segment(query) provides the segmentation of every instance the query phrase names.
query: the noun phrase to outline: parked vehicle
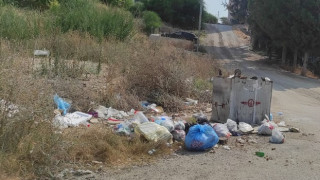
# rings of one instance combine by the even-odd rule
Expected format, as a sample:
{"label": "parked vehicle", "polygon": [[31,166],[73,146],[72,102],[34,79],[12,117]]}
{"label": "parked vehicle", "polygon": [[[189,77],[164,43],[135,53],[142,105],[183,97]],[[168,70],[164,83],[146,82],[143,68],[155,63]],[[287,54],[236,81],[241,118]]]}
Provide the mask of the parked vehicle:
{"label": "parked vehicle", "polygon": [[181,39],[189,40],[190,41],[194,41],[192,42],[197,43],[198,39],[198,37],[194,34],[189,32],[181,31],[177,31],[179,32],[169,33],[165,33],[161,34],[161,36],[166,37]]}

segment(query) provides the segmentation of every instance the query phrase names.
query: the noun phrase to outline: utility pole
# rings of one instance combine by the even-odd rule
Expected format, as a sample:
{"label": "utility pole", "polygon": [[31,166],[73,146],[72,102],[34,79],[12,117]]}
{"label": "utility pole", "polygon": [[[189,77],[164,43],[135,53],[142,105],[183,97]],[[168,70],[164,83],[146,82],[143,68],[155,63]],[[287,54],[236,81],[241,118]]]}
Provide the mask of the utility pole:
{"label": "utility pole", "polygon": [[199,20],[198,34],[197,47],[197,53],[199,51],[200,39],[199,40],[201,32],[202,17],[203,4],[203,0],[199,0],[200,4],[200,7]]}

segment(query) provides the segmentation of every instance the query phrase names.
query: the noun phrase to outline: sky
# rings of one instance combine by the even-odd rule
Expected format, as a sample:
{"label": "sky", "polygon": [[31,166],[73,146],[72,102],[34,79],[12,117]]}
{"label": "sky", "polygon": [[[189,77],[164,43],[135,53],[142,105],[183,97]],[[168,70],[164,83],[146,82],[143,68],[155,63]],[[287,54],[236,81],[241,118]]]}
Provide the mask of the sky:
{"label": "sky", "polygon": [[222,4],[222,3],[226,1],[227,2],[230,0],[204,0],[204,1],[206,4],[206,8],[208,12],[216,16],[217,18],[218,16],[218,11],[219,13],[219,18],[223,17],[227,17],[228,16],[228,12]]}

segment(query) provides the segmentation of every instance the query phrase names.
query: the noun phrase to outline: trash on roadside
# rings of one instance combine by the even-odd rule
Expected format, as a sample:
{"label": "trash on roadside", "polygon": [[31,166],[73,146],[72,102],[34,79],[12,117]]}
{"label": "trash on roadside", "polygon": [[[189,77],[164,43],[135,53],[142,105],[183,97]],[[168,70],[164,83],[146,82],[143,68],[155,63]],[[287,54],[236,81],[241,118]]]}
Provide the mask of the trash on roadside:
{"label": "trash on roadside", "polygon": [[148,152],[149,155],[152,155],[157,151],[154,149],[150,150]]}
{"label": "trash on roadside", "polygon": [[138,135],[142,135],[144,137],[149,141],[157,142],[162,141],[172,143],[172,134],[164,127],[153,122],[145,122],[145,123],[137,125],[137,126],[134,130]]}
{"label": "trash on roadside", "polygon": [[108,118],[106,122],[107,122],[107,124],[113,125],[123,123],[124,121],[123,120],[119,120],[114,118]]}
{"label": "trash on roadside", "polygon": [[245,140],[241,138],[237,138],[236,141],[241,144],[245,144],[246,141]]}
{"label": "trash on roadside", "polygon": [[197,105],[198,104],[198,100],[194,100],[189,98],[186,98],[187,103],[186,101],[185,104],[188,105]]}
{"label": "trash on roadside", "polygon": [[213,127],[215,131],[219,137],[224,137],[228,138],[232,135],[231,134],[228,129],[226,124],[216,123],[215,124],[214,122]]}
{"label": "trash on roadside", "polygon": [[239,126],[239,130],[243,133],[245,134],[250,133],[254,130],[251,125],[244,122],[240,122],[238,128]]}
{"label": "trash on roadside", "polygon": [[70,109],[71,105],[67,102],[61,98],[56,94],[54,97],[54,101],[56,104],[58,108],[58,109],[63,111],[63,115],[66,115],[67,114],[69,109]]}
{"label": "trash on roadside", "polygon": [[272,130],[275,128],[272,123],[266,122],[265,122],[259,127],[258,132],[258,134],[261,135],[267,135],[271,136],[272,134]]}
{"label": "trash on roadside", "polygon": [[195,114],[194,113],[193,118],[195,118],[198,124],[204,125],[205,124],[209,124],[209,122],[207,117],[204,113],[203,115],[203,112],[199,112],[201,113]]}
{"label": "trash on roadside", "polygon": [[136,111],[134,114],[134,117],[133,118],[141,123],[149,122],[148,118],[143,114],[144,113],[140,111]]}
{"label": "trash on roadside", "polygon": [[141,105],[144,109],[151,110],[157,113],[163,113],[164,111],[162,107],[160,106],[155,105],[157,104],[152,104],[146,101],[143,101],[142,100]]}
{"label": "trash on roadside", "polygon": [[90,119],[89,122],[93,124],[97,124],[100,123],[98,119],[94,118],[92,119]]}
{"label": "trash on roadside", "polygon": [[300,129],[295,127],[293,127],[289,128],[290,133],[291,132],[298,133],[300,132]]}
{"label": "trash on roadside", "polygon": [[7,113],[7,117],[11,118],[12,117],[19,112],[19,110],[18,106],[14,104],[3,99],[1,99],[0,102],[0,112],[5,112]]}
{"label": "trash on roadside", "polygon": [[230,119],[228,119],[226,123],[228,129],[232,134],[233,136],[233,134],[238,132],[238,126],[236,122]]}
{"label": "trash on roadside", "polygon": [[225,145],[222,147],[226,150],[231,150],[231,148],[229,146]]}
{"label": "trash on roadside", "polygon": [[280,144],[284,143],[284,137],[282,133],[280,132],[278,128],[276,128],[272,130],[272,137],[270,138],[270,142],[273,143]]}
{"label": "trash on roadside", "polygon": [[171,132],[173,136],[174,141],[175,140],[181,142],[185,140],[186,134],[184,130],[174,130]]}
{"label": "trash on roadside", "polygon": [[54,126],[55,126],[59,128],[75,127],[80,125],[81,124],[87,125],[88,123],[86,122],[92,118],[92,115],[84,113],[77,111],[73,113],[69,113],[64,116],[58,115],[56,115],[53,121]]}
{"label": "trash on roadside", "polygon": [[169,132],[172,132],[174,129],[174,124],[172,120],[168,119],[164,120],[162,120],[160,121],[160,125],[163,126],[168,129]]}
{"label": "trash on roadside", "polygon": [[103,106],[97,106],[99,107],[94,110],[94,111],[98,113],[98,117],[101,118],[107,119],[111,117],[114,118],[122,119],[129,116],[130,115],[132,115],[134,110],[132,110],[129,112],[120,111],[112,108],[112,107],[107,108]]}
{"label": "trash on roadside", "polygon": [[197,124],[199,125],[195,125],[190,128],[188,133],[185,139],[185,144],[187,149],[190,150],[200,151],[212,148],[212,147],[218,143],[219,139],[217,135],[212,127],[206,124],[207,125],[203,125]]}
{"label": "trash on roadside", "polygon": [[178,120],[180,121],[174,122],[174,129],[177,130],[185,130],[185,124],[182,120]]}
{"label": "trash on roadside", "polygon": [[276,125],[280,126],[278,127],[286,127],[286,125],[284,121],[282,121]]}
{"label": "trash on roadside", "polygon": [[118,134],[122,135],[126,135],[128,136],[134,132],[134,131],[131,125],[127,120],[126,122],[124,122],[115,126],[115,132]]}
{"label": "trash on roadside", "polygon": [[263,152],[259,152],[258,150],[255,154],[259,157],[264,157],[265,155],[265,153]]}
{"label": "trash on roadside", "polygon": [[49,51],[45,49],[43,50],[34,50],[34,56],[45,56],[49,57],[50,55],[50,51]]}

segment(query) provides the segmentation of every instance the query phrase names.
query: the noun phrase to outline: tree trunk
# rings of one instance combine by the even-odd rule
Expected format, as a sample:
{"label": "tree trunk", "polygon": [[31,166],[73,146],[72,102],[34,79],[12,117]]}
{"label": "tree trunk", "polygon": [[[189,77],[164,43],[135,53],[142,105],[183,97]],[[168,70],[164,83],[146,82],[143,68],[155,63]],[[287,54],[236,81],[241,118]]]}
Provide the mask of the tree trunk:
{"label": "tree trunk", "polygon": [[298,48],[296,48],[294,52],[294,56],[293,65],[293,70],[297,67],[297,63],[298,53]]}
{"label": "tree trunk", "polygon": [[285,46],[283,46],[282,53],[282,58],[281,65],[284,66],[286,61],[287,49],[287,47]]}
{"label": "tree trunk", "polygon": [[306,51],[304,55],[303,66],[301,73],[302,76],[306,76],[307,69],[307,65],[309,56],[309,53]]}

